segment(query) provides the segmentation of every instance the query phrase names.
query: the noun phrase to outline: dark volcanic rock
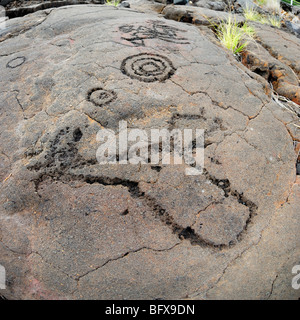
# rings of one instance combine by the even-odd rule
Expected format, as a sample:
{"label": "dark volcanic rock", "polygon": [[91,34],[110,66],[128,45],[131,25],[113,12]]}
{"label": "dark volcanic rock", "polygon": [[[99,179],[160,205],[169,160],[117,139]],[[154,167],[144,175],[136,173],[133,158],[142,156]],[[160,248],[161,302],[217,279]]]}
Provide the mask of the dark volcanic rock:
{"label": "dark volcanic rock", "polygon": [[285,22],[287,23],[285,23],[289,30],[293,33],[299,38],[300,38],[300,25],[292,23],[293,22],[287,21]]}
{"label": "dark volcanic rock", "polygon": [[[296,178],[296,156],[291,135],[299,140],[299,130],[294,125],[295,117],[273,102],[253,73],[237,62],[225,51],[205,37],[197,27],[130,10],[104,6],[85,5],[41,11],[22,18],[10,19],[0,36],[1,99],[0,166],[0,262],[7,270],[7,288],[0,293],[10,299],[124,299],[237,298],[241,297],[265,299],[277,274],[279,281],[273,291],[274,297],[295,298],[295,290],[285,284],[286,272],[299,252],[299,182]],[[98,148],[97,133],[104,129],[118,132],[120,120],[126,120],[129,128],[149,129],[205,129],[205,168],[202,175],[186,175],[187,164],[99,164],[95,156]],[[208,9],[193,8],[194,17],[203,16]]]}
{"label": "dark volcanic rock", "polygon": [[225,10],[226,6],[226,3],[223,1],[214,1],[202,0],[198,0],[200,1],[196,1],[195,4],[196,6],[201,7],[218,11],[222,11]]}

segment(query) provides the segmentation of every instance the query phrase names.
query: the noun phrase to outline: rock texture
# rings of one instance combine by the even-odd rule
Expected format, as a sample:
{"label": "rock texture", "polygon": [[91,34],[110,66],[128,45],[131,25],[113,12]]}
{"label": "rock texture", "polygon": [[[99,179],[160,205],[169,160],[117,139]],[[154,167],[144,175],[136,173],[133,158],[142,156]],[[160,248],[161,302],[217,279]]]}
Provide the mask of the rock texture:
{"label": "rock texture", "polygon": [[[0,292],[8,299],[143,299],[286,298],[299,298],[299,293],[290,286],[292,265],[299,262],[299,182],[296,178],[296,157],[293,141],[300,139],[296,116],[277,105],[267,93],[264,82],[207,37],[195,26],[165,19],[159,15],[111,7],[84,5],[45,10],[24,17],[10,20],[0,39],[1,121],[0,261],[7,271],[7,289]],[[119,120],[126,120],[131,128],[205,129],[205,169],[201,176],[185,176],[186,165],[99,165],[96,159],[97,132],[104,128],[117,131]],[[154,63],[156,70],[148,69]]]}
{"label": "rock texture", "polygon": [[256,42],[248,44],[247,49],[242,52],[242,63],[254,72],[258,74],[268,81],[272,83],[273,88],[275,89],[277,93],[288,98],[292,101],[299,105],[300,105],[300,90],[298,77],[295,71],[290,67],[281,61],[276,59],[270,54],[268,50],[261,45]]}

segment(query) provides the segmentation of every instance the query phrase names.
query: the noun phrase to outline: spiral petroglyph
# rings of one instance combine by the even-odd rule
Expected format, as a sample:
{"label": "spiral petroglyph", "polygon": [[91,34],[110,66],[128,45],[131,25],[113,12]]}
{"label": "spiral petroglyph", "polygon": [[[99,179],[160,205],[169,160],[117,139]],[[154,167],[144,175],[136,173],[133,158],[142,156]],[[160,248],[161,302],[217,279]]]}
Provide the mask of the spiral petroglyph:
{"label": "spiral petroglyph", "polygon": [[124,60],[121,65],[121,71],[125,74],[133,79],[136,79],[144,82],[148,82],[163,81],[171,77],[174,73],[175,69],[171,61],[167,58],[161,55],[145,53],[141,53],[136,55],[130,56]]}

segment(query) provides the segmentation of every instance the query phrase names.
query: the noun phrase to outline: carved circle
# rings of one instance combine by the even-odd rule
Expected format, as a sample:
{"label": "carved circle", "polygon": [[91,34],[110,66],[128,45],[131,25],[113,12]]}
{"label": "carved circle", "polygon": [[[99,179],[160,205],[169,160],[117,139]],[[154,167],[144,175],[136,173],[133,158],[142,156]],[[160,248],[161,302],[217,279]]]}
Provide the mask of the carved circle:
{"label": "carved circle", "polygon": [[109,104],[111,102],[116,99],[117,96],[115,92],[110,90],[106,90],[102,88],[94,88],[88,92],[87,99],[91,102],[97,106],[101,106]]}
{"label": "carved circle", "polygon": [[171,77],[174,73],[175,69],[171,61],[167,57],[156,54],[143,53],[134,55],[127,58],[122,62],[121,67],[121,71],[125,74],[133,79],[136,79],[140,81],[147,82],[163,81]]}
{"label": "carved circle", "polygon": [[11,60],[7,63],[6,67],[9,68],[15,68],[21,66],[26,60],[27,59],[23,56],[19,57],[18,57]]}

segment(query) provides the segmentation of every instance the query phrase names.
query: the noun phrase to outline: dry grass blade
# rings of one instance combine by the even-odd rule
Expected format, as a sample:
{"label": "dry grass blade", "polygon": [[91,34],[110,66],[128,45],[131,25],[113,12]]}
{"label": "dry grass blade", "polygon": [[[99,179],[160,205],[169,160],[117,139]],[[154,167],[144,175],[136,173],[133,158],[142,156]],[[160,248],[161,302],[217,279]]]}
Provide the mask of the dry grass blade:
{"label": "dry grass blade", "polygon": [[[299,118],[299,124],[300,124],[300,106],[287,98],[279,95],[273,90],[272,95],[272,100],[275,102],[282,108],[293,114]],[[292,125],[298,128],[300,128],[300,125],[294,124],[293,122]]]}

